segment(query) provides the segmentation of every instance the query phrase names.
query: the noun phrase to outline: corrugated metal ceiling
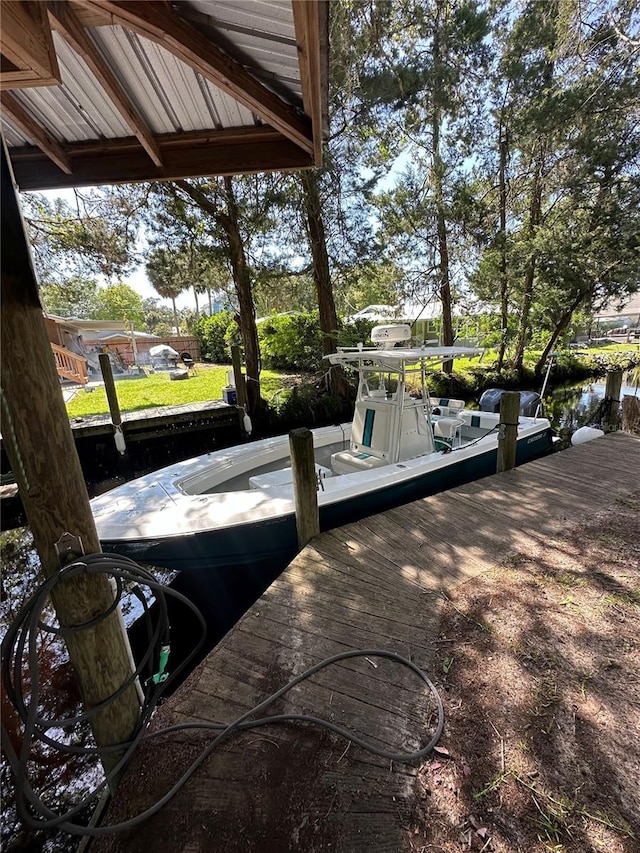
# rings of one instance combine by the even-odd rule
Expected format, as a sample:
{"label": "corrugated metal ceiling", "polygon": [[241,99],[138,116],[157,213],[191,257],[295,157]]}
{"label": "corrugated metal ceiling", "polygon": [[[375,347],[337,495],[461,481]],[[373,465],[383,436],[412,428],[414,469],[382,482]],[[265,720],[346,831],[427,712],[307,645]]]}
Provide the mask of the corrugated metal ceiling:
{"label": "corrugated metal ceiling", "polygon": [[[166,10],[192,27],[243,72],[248,72],[266,91],[277,95],[284,109],[293,109],[292,130],[288,132],[286,113],[282,125],[273,124],[269,112],[263,112],[258,88],[258,105],[234,96],[201,73],[195,47],[196,62],[183,61],[184,54],[175,54],[171,45],[126,21],[102,25],[104,14],[151,6],[141,3],[110,3],[62,4],[74,12],[80,8],[87,23],[83,32],[121,86],[138,116],[151,134],[166,143],[172,136],[273,126],[304,149],[310,150],[304,140],[305,132],[296,128],[295,113],[304,118],[299,38],[291,0],[194,0],[174,3]],[[12,89],[11,98],[36,122],[37,128],[16,116],[16,110],[3,110],[2,127],[8,146],[26,152],[29,146],[44,146],[34,135],[40,126],[48,138],[74,156],[74,146],[131,139],[139,130],[111,99],[86,62],[63,35],[54,31],[53,40],[61,77],[61,85]],[[236,77],[229,75],[232,93]],[[323,5],[312,0],[314,9]],[[313,130],[321,135],[322,127]]]}

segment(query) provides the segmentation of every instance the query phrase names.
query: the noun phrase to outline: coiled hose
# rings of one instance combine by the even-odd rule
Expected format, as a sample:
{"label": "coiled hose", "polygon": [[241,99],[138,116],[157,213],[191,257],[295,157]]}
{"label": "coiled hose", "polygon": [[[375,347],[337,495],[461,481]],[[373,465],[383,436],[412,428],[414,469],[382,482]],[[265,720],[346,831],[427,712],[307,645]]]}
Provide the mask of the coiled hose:
{"label": "coiled hose", "polygon": [[[2,642],[2,680],[7,696],[14,705],[23,727],[22,747],[18,753],[2,723],[2,746],[15,777],[17,810],[25,825],[33,829],[58,829],[73,835],[99,836],[134,828],[159,811],[180,789],[208,757],[235,732],[277,723],[294,722],[312,724],[328,729],[367,751],[391,761],[410,762],[426,757],[437,744],[443,730],[444,714],[442,703],[435,687],[426,675],[411,661],[393,652],[377,649],[352,650],[329,657],[310,667],[256,706],[229,723],[194,723],[174,725],[149,733],[146,728],[159,702],[201,648],[206,634],[206,624],[196,607],[184,596],[158,582],[152,574],[127,558],[113,554],[92,554],[73,562],[45,581],[21,608]],[[292,688],[332,664],[356,657],[388,659],[409,669],[429,689],[437,710],[437,720],[433,734],[424,748],[408,753],[393,753],[369,743],[340,726],[315,716],[304,714],[281,714],[250,719],[264,711]],[[126,590],[141,602],[147,627],[147,648],[132,676],[111,696],[90,711],[64,718],[47,718],[39,715],[40,691],[37,634],[43,632],[63,636],[85,630],[105,618],[118,607]],[[218,733],[166,794],[147,810],[128,820],[107,826],[84,826],[80,817],[107,788],[112,780],[119,778],[140,744],[172,733],[192,729],[210,730]],[[63,813],[54,812],[35,791],[28,777],[28,766],[33,746],[37,741],[69,755],[88,755],[98,758],[111,754],[122,755],[100,784]],[[107,574],[115,579],[116,591],[113,604],[104,612],[89,622],[70,628],[62,628],[44,623],[40,617],[52,590],[58,583],[83,572]],[[67,743],[51,736],[51,730],[65,730],[86,723],[121,695],[136,679],[140,680],[144,696],[139,724],[129,741],[106,747],[87,746]],[[173,596],[189,608],[200,623],[203,636],[180,666],[170,674],[165,673],[169,629],[166,595]],[[159,612],[155,618],[141,590],[144,585],[156,596]],[[26,648],[30,681],[28,690],[23,680]]]}

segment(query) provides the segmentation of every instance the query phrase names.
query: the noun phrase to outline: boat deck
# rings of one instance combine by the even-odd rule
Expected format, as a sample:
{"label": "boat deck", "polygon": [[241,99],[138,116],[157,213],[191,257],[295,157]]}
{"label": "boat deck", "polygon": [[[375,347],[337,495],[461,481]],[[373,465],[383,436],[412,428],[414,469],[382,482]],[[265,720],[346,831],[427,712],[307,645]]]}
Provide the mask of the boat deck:
{"label": "boat deck", "polygon": [[[230,720],[255,705],[298,673],[327,656],[353,648],[385,648],[409,657],[429,674],[438,648],[440,602],[461,584],[498,565],[511,554],[562,533],[567,523],[604,509],[639,486],[640,437],[618,433],[321,535],[306,547],[159,712],[158,724]],[[91,852],[202,851],[375,851],[393,853],[411,849],[409,827],[417,767],[382,760],[320,729],[291,723],[237,734],[201,766],[184,788],[154,817],[134,830],[92,844]],[[426,742],[434,717],[423,690],[388,663],[372,659],[345,662],[322,672],[280,700],[270,713],[307,712],[341,723],[374,742],[399,751]],[[110,808],[105,823],[123,819],[152,804],[169,789],[212,736],[193,729],[141,748]]]}

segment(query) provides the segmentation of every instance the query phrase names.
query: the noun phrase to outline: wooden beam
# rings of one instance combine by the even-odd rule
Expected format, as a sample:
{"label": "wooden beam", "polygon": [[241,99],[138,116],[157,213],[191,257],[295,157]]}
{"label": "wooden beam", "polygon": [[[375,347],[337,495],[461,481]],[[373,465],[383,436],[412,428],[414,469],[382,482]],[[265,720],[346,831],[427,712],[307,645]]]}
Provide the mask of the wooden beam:
{"label": "wooden beam", "polygon": [[310,121],[253,77],[242,65],[231,58],[194,27],[177,15],[168,4],[154,0],[139,2],[128,0],[82,0],[83,4],[102,12],[106,24],[119,25],[157,43],[254,113],[268,124],[308,153],[313,153],[314,145]]}
{"label": "wooden beam", "polygon": [[162,166],[162,160],[157,143],[151,130],[130,100],[128,96],[78,20],[71,6],[67,3],[55,2],[49,6],[49,19],[53,29],[57,30],[87,65],[128,126],[133,132],[155,165]]}
{"label": "wooden beam", "polygon": [[19,102],[8,92],[1,92],[0,97],[2,109],[8,119],[33,141],[46,156],[50,160],[66,175],[71,175],[72,170],[69,157],[60,144],[50,136],[48,132],[31,117]]}
{"label": "wooden beam", "polygon": [[317,0],[292,0],[292,5],[305,112],[311,117],[314,143],[314,162],[319,167],[322,162],[323,126],[322,107],[322,74],[320,52],[320,12],[322,3]]}
{"label": "wooden beam", "polygon": [[21,88],[36,85],[56,85],[60,83],[60,73],[44,3],[39,1],[26,3],[21,0],[2,3],[2,24],[0,28],[0,53],[14,65],[16,69],[3,73],[0,83],[0,89]]}
{"label": "wooden beam", "polygon": [[35,147],[11,148],[10,153],[16,181],[21,190],[41,190],[77,186],[158,180],[169,180],[210,175],[228,175],[277,170],[293,170],[310,168],[314,165],[311,156],[289,140],[270,128],[263,127],[214,132],[161,136],[157,137],[163,164],[159,169],[153,165],[135,138],[105,142],[91,142],[74,144],[66,147],[73,164],[73,171],[64,176]]}
{"label": "wooden beam", "polygon": [[[0,339],[2,346],[0,368],[3,444],[15,475],[44,576],[54,576],[61,567],[55,544],[66,531],[79,538],[87,554],[100,551],[100,544],[59,383],[22,220],[4,144],[1,148],[1,286]],[[133,660],[119,609],[102,619],[95,618],[109,610],[115,596],[107,574],[84,574],[57,585],[51,594],[61,627],[96,622],[90,628],[64,635],[87,711],[95,708],[119,690],[133,674]],[[110,706],[94,715],[91,722],[97,745],[111,745],[129,740],[140,716],[136,685],[132,683]],[[104,764],[110,767],[117,756],[112,756]]]}

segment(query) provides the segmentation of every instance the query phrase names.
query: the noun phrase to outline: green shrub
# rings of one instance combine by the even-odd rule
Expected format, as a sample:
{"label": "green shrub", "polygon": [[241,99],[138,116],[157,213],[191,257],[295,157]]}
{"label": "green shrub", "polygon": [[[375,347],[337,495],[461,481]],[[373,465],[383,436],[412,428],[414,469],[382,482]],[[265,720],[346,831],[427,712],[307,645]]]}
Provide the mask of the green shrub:
{"label": "green shrub", "polygon": [[359,343],[363,343],[365,347],[371,347],[371,331],[373,327],[381,323],[366,319],[359,319],[350,323],[343,323],[337,335],[338,345],[345,347],[356,347]]}
{"label": "green shrub", "polygon": [[228,325],[224,336],[226,351],[229,355],[230,359],[231,348],[234,346],[238,346],[243,354],[243,341],[239,326],[235,319],[232,319]]}
{"label": "green shrub", "polygon": [[280,370],[314,372],[320,370],[322,365],[322,336],[320,331],[318,311],[304,313],[276,315],[267,318],[258,325],[258,333],[262,362],[265,367],[275,370]]}
{"label": "green shrub", "polygon": [[230,351],[226,336],[229,327],[235,324],[233,313],[229,311],[224,311],[210,316],[201,317],[195,327],[195,335],[199,341],[201,360],[221,364],[228,364],[230,360]]}
{"label": "green shrub", "polygon": [[279,434],[301,426],[311,428],[352,421],[354,405],[353,399],[338,398],[320,390],[316,386],[307,383],[295,386],[274,396],[269,404],[268,411],[268,431],[273,434]]}

